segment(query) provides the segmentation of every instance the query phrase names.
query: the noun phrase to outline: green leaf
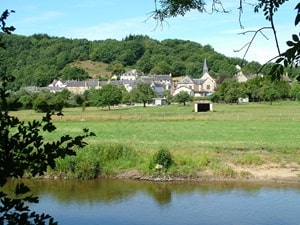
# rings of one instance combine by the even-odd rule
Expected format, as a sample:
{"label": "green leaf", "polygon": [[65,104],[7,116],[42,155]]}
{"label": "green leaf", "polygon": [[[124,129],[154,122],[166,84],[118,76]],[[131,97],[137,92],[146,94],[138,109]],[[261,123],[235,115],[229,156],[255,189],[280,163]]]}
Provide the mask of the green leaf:
{"label": "green leaf", "polygon": [[283,61],[284,58],[281,57],[279,58],[274,62],[278,64]]}
{"label": "green leaf", "polygon": [[294,48],[289,48],[286,52],[285,54],[288,59],[293,59],[295,56],[297,50],[294,46]]}
{"label": "green leaf", "polygon": [[281,75],[282,75],[284,70],[284,66],[280,64],[274,64],[271,69],[270,73],[272,80],[276,80],[280,79]]}
{"label": "green leaf", "polygon": [[299,37],[295,34],[293,34],[292,37],[295,42],[299,42]]}
{"label": "green leaf", "polygon": [[294,46],[294,42],[290,41],[287,41],[286,44],[291,47]]}
{"label": "green leaf", "polygon": [[297,26],[300,21],[300,4],[299,2],[295,8],[296,9],[298,9],[297,15],[295,19],[295,26]]}

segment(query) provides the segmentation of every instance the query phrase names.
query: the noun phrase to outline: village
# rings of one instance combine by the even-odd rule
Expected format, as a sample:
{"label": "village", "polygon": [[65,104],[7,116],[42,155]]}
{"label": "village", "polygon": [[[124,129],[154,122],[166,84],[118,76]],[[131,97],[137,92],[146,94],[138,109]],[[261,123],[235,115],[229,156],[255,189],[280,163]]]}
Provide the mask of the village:
{"label": "village", "polygon": [[149,83],[155,93],[159,97],[163,97],[163,92],[166,90],[170,90],[170,94],[174,96],[183,91],[194,97],[203,97],[212,95],[215,91],[217,86],[215,79],[212,78],[208,72],[207,64],[205,59],[203,66],[203,75],[199,78],[193,78],[186,76],[180,79],[176,78],[173,78],[171,74],[154,75],[148,76],[140,75],[136,69],[126,72],[120,75],[119,80],[115,77],[108,81],[100,81],[96,79],[91,79],[83,81],[73,80],[54,80],[47,88],[53,93],[61,91],[64,89],[66,89],[75,94],[83,94],[85,90],[95,89],[99,89],[105,85],[109,84],[113,84],[118,86],[123,85],[129,93],[139,83]]}
{"label": "village", "polygon": [[[222,81],[216,79],[210,76],[206,58],[204,60],[202,69],[202,73],[197,78],[186,75],[173,77],[172,74],[146,75],[136,69],[131,70],[123,73],[118,76],[114,75],[109,79],[104,81],[98,79],[76,80],[70,80],[56,79],[46,87],[39,87],[31,86],[26,88],[27,91],[32,92],[38,92],[42,90],[48,91],[51,93],[57,93],[66,90],[75,95],[82,95],[87,91],[96,90],[100,89],[106,85],[111,84],[118,86],[123,86],[125,90],[129,93],[140,84],[147,84],[152,88],[155,97],[146,104],[153,105],[164,105],[169,104],[169,96],[174,97],[180,93],[185,92],[193,99],[212,102],[219,101],[214,95],[218,96],[217,87],[222,86]],[[240,67],[236,65],[236,73],[231,79],[240,84],[245,83],[255,78],[263,78],[263,74],[244,75]],[[239,90],[233,90],[234,95],[229,101],[240,103],[247,103],[251,101],[257,101],[257,97],[253,96],[248,92],[247,94],[239,92]],[[282,81],[292,87],[294,82],[289,77],[287,73],[282,76]],[[197,101],[195,101],[195,111],[197,112],[199,108]],[[263,96],[258,98],[258,101],[267,99]],[[130,101],[125,105],[130,105],[135,104]],[[266,97],[272,102],[273,97]],[[212,105],[210,105],[208,110],[212,111]],[[233,84],[234,88],[241,85]],[[255,89],[260,89],[257,85]]]}

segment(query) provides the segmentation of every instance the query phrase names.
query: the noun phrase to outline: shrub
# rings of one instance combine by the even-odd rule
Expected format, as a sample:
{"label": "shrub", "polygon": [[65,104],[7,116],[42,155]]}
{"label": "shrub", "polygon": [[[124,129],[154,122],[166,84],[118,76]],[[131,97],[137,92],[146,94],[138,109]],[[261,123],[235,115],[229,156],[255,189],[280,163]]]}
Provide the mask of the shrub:
{"label": "shrub", "polygon": [[161,165],[165,168],[163,169],[167,169],[172,165],[173,161],[172,156],[169,150],[165,149],[166,148],[162,148],[156,152],[153,156],[153,158],[150,164],[150,169],[152,169],[156,163],[157,164]]}
{"label": "shrub", "polygon": [[47,112],[51,110],[49,106],[49,104],[48,104],[46,99],[41,97],[38,97],[38,98],[34,100],[33,105],[33,109],[38,112]]}

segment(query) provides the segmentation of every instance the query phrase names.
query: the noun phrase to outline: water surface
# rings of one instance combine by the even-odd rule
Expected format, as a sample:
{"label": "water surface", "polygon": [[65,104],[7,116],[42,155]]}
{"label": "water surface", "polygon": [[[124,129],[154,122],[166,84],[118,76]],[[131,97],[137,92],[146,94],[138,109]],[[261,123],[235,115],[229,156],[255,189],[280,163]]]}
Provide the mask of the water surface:
{"label": "water surface", "polygon": [[210,225],[300,225],[300,186],[296,185],[252,184],[224,183],[158,183],[120,180],[63,181],[59,180],[49,181],[39,180],[37,181],[26,181],[36,194],[40,195],[40,204],[33,206],[37,211],[51,214],[59,224],[68,225],[84,224],[89,225],[167,225],[197,225],[201,224]]}

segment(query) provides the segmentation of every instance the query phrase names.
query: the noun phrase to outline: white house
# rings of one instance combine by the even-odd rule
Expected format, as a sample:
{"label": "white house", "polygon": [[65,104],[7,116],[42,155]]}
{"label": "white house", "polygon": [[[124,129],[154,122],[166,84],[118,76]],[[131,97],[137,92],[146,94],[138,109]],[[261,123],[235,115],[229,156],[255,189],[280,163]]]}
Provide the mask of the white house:
{"label": "white house", "polygon": [[133,69],[133,70],[126,72],[120,75],[120,80],[137,80],[139,76],[138,77],[138,73],[136,69]]}
{"label": "white house", "polygon": [[189,95],[194,96],[194,82],[189,76],[185,76],[183,79],[175,84],[175,88],[173,94],[174,96],[181,92],[182,91],[184,91],[188,93]]}
{"label": "white house", "polygon": [[177,88],[176,88],[173,94],[174,96],[178,94],[182,91],[184,91],[188,93],[189,95],[194,96],[195,96],[194,90],[191,88],[185,86],[181,86]]}
{"label": "white house", "polygon": [[66,86],[65,82],[61,80],[57,80],[55,79],[52,83],[47,86],[50,87],[54,87],[61,88],[65,88]]}

